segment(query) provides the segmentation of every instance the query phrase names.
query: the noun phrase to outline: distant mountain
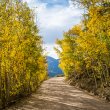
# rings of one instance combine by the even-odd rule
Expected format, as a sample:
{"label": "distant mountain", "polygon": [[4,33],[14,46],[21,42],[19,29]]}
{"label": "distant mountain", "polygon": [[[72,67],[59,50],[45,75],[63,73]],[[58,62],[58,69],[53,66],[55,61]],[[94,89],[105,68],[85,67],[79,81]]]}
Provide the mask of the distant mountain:
{"label": "distant mountain", "polygon": [[49,56],[47,56],[48,70],[49,76],[52,77],[57,76],[55,75],[63,74],[62,70],[58,67],[59,63],[59,59],[55,59]]}

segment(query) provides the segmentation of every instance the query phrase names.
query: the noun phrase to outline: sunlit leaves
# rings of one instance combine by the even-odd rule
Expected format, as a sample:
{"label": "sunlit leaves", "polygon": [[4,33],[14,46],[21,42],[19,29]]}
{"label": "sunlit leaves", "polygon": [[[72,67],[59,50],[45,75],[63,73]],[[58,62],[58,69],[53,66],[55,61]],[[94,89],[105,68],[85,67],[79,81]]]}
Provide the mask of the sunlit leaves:
{"label": "sunlit leaves", "polygon": [[47,68],[45,56],[43,55],[42,42],[41,38],[38,34],[38,29],[35,23],[34,22],[34,18],[33,13],[25,3],[19,2],[12,0],[12,2],[1,1],[0,4],[0,97],[3,106],[9,102],[14,99],[14,97],[21,95],[26,95],[31,93],[37,89],[40,84],[47,76]]}
{"label": "sunlit leaves", "polygon": [[[93,1],[87,0],[74,0],[72,1],[76,1],[82,4],[86,9],[86,14],[84,14],[84,18],[79,26],[78,24],[68,31],[69,32],[64,33],[64,37],[62,40],[58,40],[57,43],[59,45],[60,49],[56,49],[59,56],[61,60],[60,61],[60,66],[64,72],[66,77],[71,79],[73,78],[77,80],[83,79],[84,77],[89,79],[89,78],[93,80],[96,87],[97,89],[97,83],[100,82],[99,86],[102,87],[104,83],[109,84],[110,78],[109,70],[110,66],[110,6],[110,2],[106,0],[103,1],[99,0],[91,0]],[[79,77],[81,77],[82,78],[79,79]]]}

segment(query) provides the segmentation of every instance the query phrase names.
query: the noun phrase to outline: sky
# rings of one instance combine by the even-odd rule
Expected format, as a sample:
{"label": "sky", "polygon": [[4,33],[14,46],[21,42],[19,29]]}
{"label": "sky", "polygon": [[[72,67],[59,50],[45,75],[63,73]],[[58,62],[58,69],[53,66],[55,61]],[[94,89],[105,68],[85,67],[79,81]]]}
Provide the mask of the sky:
{"label": "sky", "polygon": [[82,11],[76,7],[75,7],[71,1],[72,0],[24,0],[24,2],[27,2],[30,8],[31,8],[36,11],[35,12],[36,19],[35,20],[38,26],[40,31],[39,33],[43,38],[44,43],[44,47],[46,50],[47,55],[51,56],[57,59],[58,57],[56,53],[53,48],[54,47],[57,45],[55,43],[56,39],[62,39],[63,37],[63,33],[67,31],[75,25],[81,22]]}

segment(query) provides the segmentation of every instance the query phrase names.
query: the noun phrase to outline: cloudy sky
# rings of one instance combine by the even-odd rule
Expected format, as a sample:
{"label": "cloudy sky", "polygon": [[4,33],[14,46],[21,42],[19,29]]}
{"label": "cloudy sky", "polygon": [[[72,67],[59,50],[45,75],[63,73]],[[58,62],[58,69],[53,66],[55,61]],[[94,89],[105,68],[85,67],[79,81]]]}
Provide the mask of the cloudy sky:
{"label": "cloudy sky", "polygon": [[49,56],[51,56],[55,58],[57,58],[57,56],[53,48],[55,46],[55,42],[57,38],[60,39],[62,39],[63,35],[63,33],[69,29],[74,25],[78,24],[80,22],[82,13],[81,10],[74,6],[70,0],[23,0],[27,2],[28,2],[29,6],[33,9],[35,9],[36,17],[37,15],[36,20],[39,27],[40,33],[40,34],[43,38],[44,44],[45,49],[46,47],[46,52],[47,52]]}

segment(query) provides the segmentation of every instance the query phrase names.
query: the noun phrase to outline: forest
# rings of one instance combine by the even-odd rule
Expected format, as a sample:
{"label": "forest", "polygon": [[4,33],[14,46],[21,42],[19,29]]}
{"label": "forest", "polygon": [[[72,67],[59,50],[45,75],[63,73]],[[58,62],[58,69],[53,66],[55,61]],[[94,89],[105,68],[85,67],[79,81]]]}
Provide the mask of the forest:
{"label": "forest", "polygon": [[38,35],[39,31],[39,30],[34,21],[35,17],[34,16],[34,12],[30,9],[26,3],[21,2],[18,0],[0,0],[0,108],[1,108],[9,104],[15,100],[28,95],[35,91],[39,86],[42,82],[44,80],[47,78],[47,67],[46,58],[44,54],[43,53],[42,42],[43,44],[42,37]]}
{"label": "forest", "polygon": [[69,83],[93,93],[110,101],[110,1],[108,0],[72,0],[73,4],[77,4],[77,6],[80,6],[84,11],[83,16],[81,21],[82,22],[77,25],[73,26],[68,32],[65,32],[62,40],[57,40],[56,42],[59,47],[60,48],[55,48],[56,51],[59,56],[60,60],[60,65],[59,65],[63,71],[65,75],[67,80],[69,80]]}
{"label": "forest", "polygon": [[[73,27],[63,34],[63,39],[57,39],[56,44],[57,46],[55,50],[59,57],[58,61],[60,62],[59,66],[64,73],[66,79],[72,86],[69,85],[65,82],[63,77],[57,77],[48,79],[48,64],[47,57],[44,53],[43,43],[43,39],[40,35],[38,25],[35,21],[36,16],[34,10],[33,11],[25,1],[25,3],[20,0],[0,0],[0,110],[22,98],[29,96],[31,102],[27,103],[27,107],[32,106],[36,110],[36,109],[40,110],[46,106],[48,109],[46,110],[52,110],[51,108],[57,107],[61,110],[61,108],[67,109],[65,107],[69,108],[74,108],[78,105],[78,109],[81,109],[80,105],[88,104],[85,106],[87,107],[93,103],[88,103],[93,101],[94,105],[97,106],[100,101],[95,98],[90,96],[74,87],[80,88],[100,97],[110,101],[110,0],[71,0],[75,6],[80,8],[84,11],[81,22]],[[43,81],[47,80],[41,88],[41,91],[37,94],[36,92],[39,88]],[[35,93],[35,95],[31,98],[31,93]],[[83,98],[80,93],[80,92],[85,96]],[[52,66],[55,64],[49,64]],[[100,103],[101,105],[106,103]],[[18,110],[24,110],[22,108]]]}

